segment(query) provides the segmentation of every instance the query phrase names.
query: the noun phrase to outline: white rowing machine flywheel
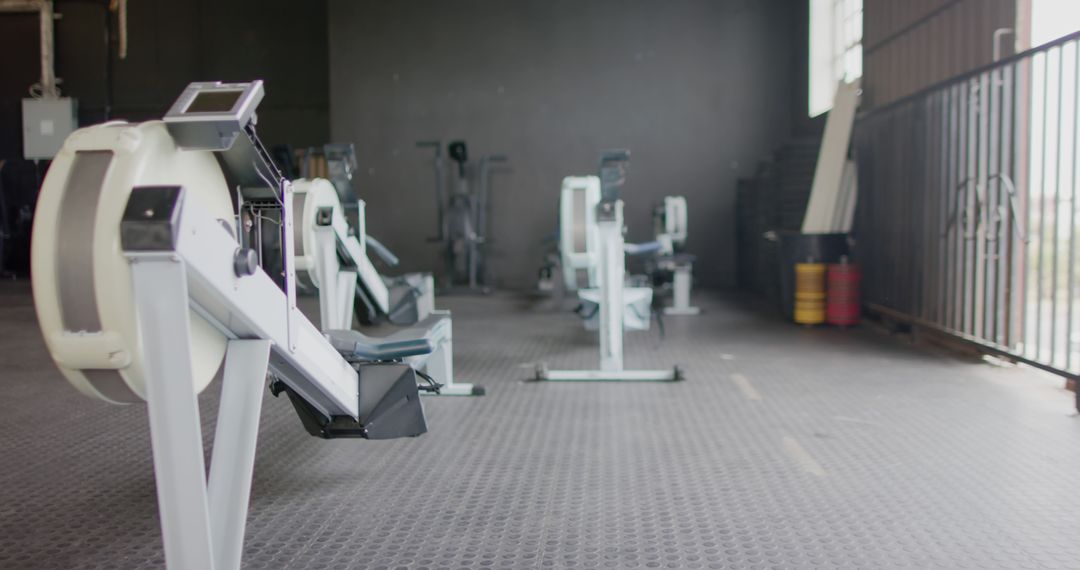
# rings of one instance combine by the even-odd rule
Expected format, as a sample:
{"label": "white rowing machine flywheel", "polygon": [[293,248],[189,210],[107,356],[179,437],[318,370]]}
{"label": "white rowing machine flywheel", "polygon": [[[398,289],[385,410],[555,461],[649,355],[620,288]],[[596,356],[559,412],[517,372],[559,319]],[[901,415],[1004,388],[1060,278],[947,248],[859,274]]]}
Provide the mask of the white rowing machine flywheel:
{"label": "white rowing machine flywheel", "polygon": [[[39,196],[32,236],[32,283],[36,310],[47,347],[63,375],[82,392],[117,404],[145,400],[145,371],[129,264],[120,247],[120,222],[131,191],[136,186],[175,185],[185,187],[186,200],[195,202],[235,230],[235,222],[230,193],[220,167],[211,152],[179,150],[162,121],[152,121],[140,124],[110,123],[81,129],[70,135],[50,166]],[[222,365],[227,339],[193,310],[190,314],[191,351],[194,388],[198,393],[207,386]]]}

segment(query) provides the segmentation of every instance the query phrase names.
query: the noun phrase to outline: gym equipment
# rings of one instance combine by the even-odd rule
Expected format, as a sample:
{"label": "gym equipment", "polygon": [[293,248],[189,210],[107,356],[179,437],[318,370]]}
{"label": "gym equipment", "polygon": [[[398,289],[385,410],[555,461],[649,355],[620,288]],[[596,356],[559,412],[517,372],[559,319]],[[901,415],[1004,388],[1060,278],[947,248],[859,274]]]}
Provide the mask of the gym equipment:
{"label": "gym equipment", "polygon": [[[585,221],[563,224],[564,235],[570,236],[574,246],[572,254],[585,253],[585,257],[569,259],[587,260],[564,266],[564,275],[582,270],[582,264],[591,261],[593,265],[592,277],[598,285],[598,289],[579,289],[579,296],[583,301],[597,304],[597,327],[599,331],[600,370],[549,370],[545,363],[537,366],[535,379],[539,381],[674,381],[683,379],[683,372],[677,365],[670,370],[625,370],[623,363],[623,331],[628,321],[626,317],[630,306],[636,303],[634,288],[625,288],[625,256],[630,252],[654,251],[653,246],[639,247],[624,243],[623,202],[620,198],[620,190],[624,183],[630,154],[628,150],[605,151],[601,156],[599,176],[580,180],[568,179],[564,181],[564,190],[570,189],[570,198],[562,203],[573,202],[580,208],[569,209],[573,219]],[[592,198],[599,196],[591,214],[581,211],[581,206],[587,206]],[[651,289],[644,287],[641,296],[646,297],[645,306],[651,302]],[[593,233],[593,249],[589,249],[589,232]],[[584,266],[584,275],[589,276],[589,266]],[[566,232],[567,224],[575,229]],[[647,324],[649,312],[645,312],[645,320]]]}
{"label": "gym equipment", "polygon": [[[348,229],[342,234],[355,237],[364,255],[362,261],[365,265],[358,269],[362,281],[356,289],[355,313],[361,324],[370,325],[386,322],[399,326],[414,325],[434,310],[434,282],[428,273],[414,273],[393,277],[381,276],[366,256],[369,250],[390,267],[398,266],[399,259],[386,247],[367,233],[362,201],[358,199],[351,181],[358,165],[353,144],[333,143],[317,147],[311,147],[297,152],[287,145],[278,145],[272,149],[272,155],[288,178],[294,179],[295,211],[301,211],[309,189],[314,184],[324,190],[329,187],[338,198],[321,199],[316,202],[325,206],[330,205],[343,212]],[[299,283],[302,291],[313,293],[318,287],[306,273],[301,273]],[[303,269],[314,264],[311,256],[299,255],[297,262]],[[304,217],[306,226],[310,226],[318,206],[314,205]],[[302,232],[298,225],[296,229],[297,251],[303,251]],[[343,315],[338,310],[332,310],[333,315]],[[343,317],[346,324],[352,321],[350,317]]]}
{"label": "gym equipment", "polygon": [[[359,299],[367,310],[383,315],[392,323],[414,325],[413,329],[431,332],[428,336],[434,347],[431,351],[403,358],[424,377],[439,382],[438,389],[427,392],[431,394],[468,396],[485,394],[483,386],[454,382],[453,367],[452,322],[450,312],[434,310],[432,277],[428,274],[411,274],[391,281],[382,277],[367,256],[368,246],[379,244],[366,233],[366,205],[359,199],[355,208],[359,223],[354,234],[346,221],[344,211],[333,186],[326,179],[294,180],[294,210],[299,220],[294,226],[297,277],[299,282],[318,291],[322,330],[333,335],[345,335],[352,323],[355,299]],[[392,345],[399,337],[410,338],[415,334],[409,329],[379,340]],[[367,343],[367,338],[349,339],[349,342]],[[387,250],[382,254],[394,257]]]}
{"label": "gym equipment", "polygon": [[[645,292],[643,283],[640,287],[629,287],[623,292],[628,308],[624,323],[628,330],[647,330],[652,299],[658,293],[669,289],[673,291],[673,305],[664,308],[664,315],[698,315],[700,310],[690,304],[694,256],[681,251],[687,238],[687,202],[682,196],[668,196],[653,212],[655,241],[626,246],[631,254],[651,253],[655,254],[646,262],[653,291]],[[546,261],[541,268],[538,290],[554,290],[553,279],[557,268],[561,271],[565,291],[585,291],[578,296],[590,307],[595,307],[595,298],[591,292],[597,287],[598,231],[595,212],[600,200],[599,180],[595,177],[566,177],[560,196],[560,208],[557,257]],[[595,329],[595,321],[587,318],[588,328]],[[635,285],[640,281],[631,276],[630,282]]]}
{"label": "gym equipment", "polygon": [[[278,145],[270,151],[286,176],[294,181],[294,194],[299,204],[307,195],[310,184],[317,180],[331,188],[338,195],[333,207],[344,212],[348,236],[355,236],[364,252],[366,265],[361,273],[369,279],[356,289],[355,313],[361,324],[370,325],[386,322],[399,326],[412,325],[423,319],[434,307],[434,283],[427,273],[415,273],[394,277],[381,276],[366,257],[368,250],[390,267],[398,266],[399,259],[387,248],[372,236],[366,235],[363,202],[358,199],[352,182],[357,166],[354,144],[348,143],[332,143],[317,147],[309,147],[295,152],[290,145]],[[318,288],[306,274],[301,274],[299,284],[303,292],[313,292]],[[306,256],[298,259],[297,264],[312,263]],[[306,218],[308,225],[314,214],[313,209]],[[303,243],[298,241],[296,248],[303,249]],[[297,228],[298,240],[301,233]]]}
{"label": "gym equipment", "polygon": [[661,204],[655,208],[653,213],[655,239],[660,245],[660,250],[650,266],[654,286],[670,286],[673,292],[673,305],[664,308],[664,315],[698,315],[701,310],[691,305],[690,299],[692,287],[692,270],[695,256],[681,252],[688,235],[688,209],[686,199],[681,196],[666,196]]}
{"label": "gym equipment", "polygon": [[458,291],[489,293],[491,288],[487,285],[486,248],[489,242],[488,229],[489,201],[491,172],[495,164],[505,163],[509,159],[504,155],[489,155],[481,157],[476,171],[472,172],[475,184],[471,184],[466,141],[452,141],[447,146],[447,153],[457,166],[451,191],[446,192],[446,173],[442,140],[417,142],[417,147],[434,149],[433,161],[437,218],[437,235],[427,240],[441,245],[444,260],[446,285],[440,288],[447,291]]}
{"label": "gym equipment", "polygon": [[[351,181],[358,167],[354,144],[350,143],[328,143],[321,146],[309,147],[293,153],[287,160],[290,165],[294,165],[295,178],[311,179],[320,178],[328,180],[333,186],[346,213],[346,219],[351,224],[356,224],[355,214],[358,197]],[[282,149],[279,154],[285,154],[286,150]]]}
{"label": "gym equipment", "polygon": [[[322,332],[297,309],[293,247],[294,193],[291,183],[279,173],[255,132],[256,108],[263,97],[262,81],[247,83],[191,83],[162,120],[135,124],[113,122],[77,130],[64,143],[44,180],[37,208],[38,223],[33,227],[32,272],[35,307],[48,350],[65,378],[85,394],[113,403],[147,403],[165,557],[170,570],[228,570],[240,566],[263,386],[267,377],[273,394],[287,393],[306,431],[317,437],[382,439],[423,435],[428,430],[419,391],[416,371],[405,359],[435,351],[439,329],[416,327],[384,339],[370,338],[352,330]],[[205,469],[197,395],[222,368],[222,392],[208,481]]]}
{"label": "gym equipment", "polygon": [[[566,290],[577,292],[580,305],[577,311],[583,318],[586,330],[599,330],[599,324],[601,253],[601,241],[597,210],[601,203],[601,179],[596,176],[564,177],[560,197],[560,249],[563,279]],[[626,330],[648,330],[651,320],[652,288],[643,283],[644,278],[631,277],[629,285],[623,288],[623,325]],[[632,246],[635,251],[646,251],[650,246]],[[660,244],[650,244],[655,248]]]}

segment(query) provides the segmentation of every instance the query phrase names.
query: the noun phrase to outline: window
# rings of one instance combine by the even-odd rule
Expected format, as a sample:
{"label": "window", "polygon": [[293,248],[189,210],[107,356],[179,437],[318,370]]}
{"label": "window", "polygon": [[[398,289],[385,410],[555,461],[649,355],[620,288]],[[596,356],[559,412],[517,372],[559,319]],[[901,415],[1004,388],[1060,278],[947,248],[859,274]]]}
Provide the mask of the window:
{"label": "window", "polygon": [[852,81],[862,76],[863,0],[810,0],[809,61],[808,113],[812,118],[831,109],[838,81]]}

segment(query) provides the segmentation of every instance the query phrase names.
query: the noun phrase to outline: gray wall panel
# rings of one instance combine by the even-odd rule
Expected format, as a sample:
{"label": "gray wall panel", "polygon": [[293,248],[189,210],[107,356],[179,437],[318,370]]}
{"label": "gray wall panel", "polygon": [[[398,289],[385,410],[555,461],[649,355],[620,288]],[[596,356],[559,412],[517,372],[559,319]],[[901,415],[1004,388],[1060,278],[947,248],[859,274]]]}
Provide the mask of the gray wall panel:
{"label": "gray wall panel", "polygon": [[[992,61],[994,30],[1016,27],[1017,0],[864,0],[864,51],[863,108],[886,104]],[[1001,42],[1003,56],[1013,54],[1014,37],[1007,36]]]}
{"label": "gray wall panel", "polygon": [[465,138],[473,155],[500,152],[510,155],[512,170],[495,178],[491,272],[503,287],[532,287],[541,255],[541,239],[555,230],[559,184],[565,175],[595,173],[600,148],[627,147],[634,151],[625,193],[630,240],[650,238],[650,208],[666,194],[684,194],[690,202],[690,251],[699,255],[698,274],[706,285],[734,285],[735,177],[751,175],[757,161],[789,134],[795,112],[804,112],[805,100],[793,101],[793,93],[806,93],[796,71],[806,63],[790,56],[802,48],[805,9],[800,0],[631,0],[618,0],[412,1],[330,0],[331,135],[335,141],[356,142],[361,166],[357,187],[369,206],[369,230],[399,253],[410,270],[438,266],[436,248],[424,241],[435,229],[432,182],[427,152],[414,147],[415,140]]}

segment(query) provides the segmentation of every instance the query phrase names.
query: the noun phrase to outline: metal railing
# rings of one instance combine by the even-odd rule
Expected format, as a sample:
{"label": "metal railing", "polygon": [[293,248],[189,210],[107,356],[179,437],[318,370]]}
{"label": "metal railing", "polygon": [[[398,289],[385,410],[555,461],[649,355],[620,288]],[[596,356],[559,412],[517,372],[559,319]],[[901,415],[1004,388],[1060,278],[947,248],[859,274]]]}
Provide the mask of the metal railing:
{"label": "metal railing", "polygon": [[864,298],[870,309],[941,331],[995,353],[1075,379],[1080,372],[1080,267],[1077,263],[1080,147],[1080,32],[952,79],[858,117],[854,141],[859,170],[860,202],[855,226],[865,275]]}

